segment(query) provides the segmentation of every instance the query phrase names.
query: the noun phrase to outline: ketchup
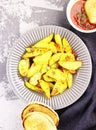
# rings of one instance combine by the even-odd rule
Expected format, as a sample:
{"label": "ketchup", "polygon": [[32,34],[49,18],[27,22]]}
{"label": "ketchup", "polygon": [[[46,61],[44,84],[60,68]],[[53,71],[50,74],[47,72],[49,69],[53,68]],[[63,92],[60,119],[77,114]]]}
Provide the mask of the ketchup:
{"label": "ketchup", "polygon": [[89,21],[84,8],[84,3],[85,5],[86,0],[80,0],[76,2],[73,6],[71,10],[71,18],[74,24],[81,29],[86,30],[91,30],[95,28],[96,28],[96,24],[91,24]]}

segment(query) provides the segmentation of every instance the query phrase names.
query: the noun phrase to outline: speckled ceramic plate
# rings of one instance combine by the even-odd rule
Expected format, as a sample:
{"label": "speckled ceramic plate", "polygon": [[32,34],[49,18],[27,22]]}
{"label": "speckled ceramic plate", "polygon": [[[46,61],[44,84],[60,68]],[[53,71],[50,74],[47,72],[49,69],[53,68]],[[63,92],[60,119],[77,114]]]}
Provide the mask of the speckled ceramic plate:
{"label": "speckled ceramic plate", "polygon": [[[84,43],[77,35],[70,31],[64,28],[56,26],[42,26],[37,28],[36,28],[27,33],[14,43],[9,55],[7,65],[7,74],[9,82],[13,89],[16,94],[22,99],[27,102],[35,101],[39,101],[43,103],[45,103],[50,106],[54,109],[59,109],[64,108],[72,104],[78,100],[83,94],[86,90],[90,81],[92,71],[92,67],[91,58],[88,50],[85,44]],[[53,97],[49,99],[47,99],[44,95],[31,91],[24,86],[24,82],[20,75],[19,76],[18,67],[18,63],[21,57],[25,50],[25,47],[29,46],[35,43],[43,38],[47,36],[52,33],[58,33],[62,36],[60,37],[66,37],[70,44],[77,54],[79,59],[81,59],[83,63],[82,67],[78,70],[77,74],[74,76],[73,85],[71,89],[67,89],[66,91],[59,95]]]}

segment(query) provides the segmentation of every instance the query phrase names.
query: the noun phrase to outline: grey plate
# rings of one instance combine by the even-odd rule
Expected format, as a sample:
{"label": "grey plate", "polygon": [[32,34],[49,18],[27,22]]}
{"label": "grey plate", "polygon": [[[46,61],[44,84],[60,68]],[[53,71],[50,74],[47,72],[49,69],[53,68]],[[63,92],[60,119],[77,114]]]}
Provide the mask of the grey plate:
{"label": "grey plate", "polygon": [[[7,74],[9,82],[17,96],[27,102],[35,101],[39,101],[46,104],[50,106],[54,109],[59,109],[64,108],[72,104],[78,100],[83,94],[86,90],[90,81],[92,71],[92,67],[91,58],[88,50],[85,44],[84,43],[77,35],[70,31],[64,28],[51,25],[53,26],[42,26],[34,29],[27,33],[14,43],[13,47],[12,48],[8,57],[7,68]],[[24,82],[18,72],[18,63],[21,57],[25,50],[25,47],[27,47],[35,43],[43,38],[47,36],[52,33],[54,33],[54,34],[58,33],[63,37],[67,38],[70,44],[77,54],[79,59],[81,59],[83,63],[82,67],[78,70],[77,74],[74,76],[74,80],[72,88],[67,90],[61,94],[53,97],[51,99],[47,99],[44,95],[31,91],[24,86]]]}

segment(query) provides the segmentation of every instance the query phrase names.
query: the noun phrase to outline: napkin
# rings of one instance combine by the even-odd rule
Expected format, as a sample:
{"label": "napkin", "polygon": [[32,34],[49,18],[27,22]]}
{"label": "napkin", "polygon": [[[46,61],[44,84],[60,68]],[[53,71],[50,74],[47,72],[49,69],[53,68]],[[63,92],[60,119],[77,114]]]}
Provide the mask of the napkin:
{"label": "napkin", "polygon": [[90,53],[92,60],[92,76],[89,84],[87,89],[83,95],[82,95],[80,99],[73,104],[65,108],[58,110],[57,111],[58,115],[59,113],[60,120],[58,128],[58,130],[96,130],[96,33],[87,34],[83,33],[81,33],[77,31],[71,27],[70,26],[70,30],[76,34],[83,40],[87,47]]}

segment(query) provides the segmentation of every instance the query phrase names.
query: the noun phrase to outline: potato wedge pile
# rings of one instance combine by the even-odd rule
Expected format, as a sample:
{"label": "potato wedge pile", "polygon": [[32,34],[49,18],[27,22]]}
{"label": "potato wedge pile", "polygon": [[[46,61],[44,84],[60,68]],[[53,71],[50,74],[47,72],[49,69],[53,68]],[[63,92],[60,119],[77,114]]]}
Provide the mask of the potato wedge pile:
{"label": "potato wedge pile", "polygon": [[81,60],[77,60],[77,55],[72,48],[66,38],[60,38],[62,37],[58,34],[50,34],[50,35],[39,41],[33,45],[26,48],[25,47],[25,52],[20,59],[18,67],[20,75],[23,77],[27,77],[28,81],[25,82],[25,86],[31,90],[39,92],[45,94],[48,99],[51,97],[62,93],[67,89],[72,87],[73,80],[73,76],[82,65],[82,61]]}

